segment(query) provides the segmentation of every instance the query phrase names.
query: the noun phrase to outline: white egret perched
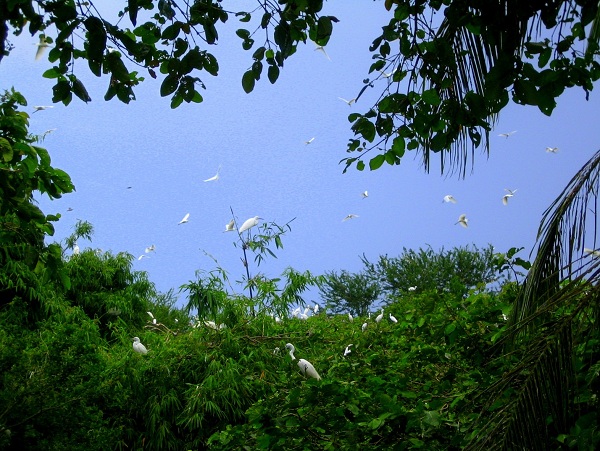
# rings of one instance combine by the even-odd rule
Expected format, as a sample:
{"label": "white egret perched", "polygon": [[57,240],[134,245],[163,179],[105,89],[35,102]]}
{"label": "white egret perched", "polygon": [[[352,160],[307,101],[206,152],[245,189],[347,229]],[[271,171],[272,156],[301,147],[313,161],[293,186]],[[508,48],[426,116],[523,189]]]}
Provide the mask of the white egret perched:
{"label": "white egret perched", "polygon": [[295,353],[295,348],[291,343],[287,343],[285,346],[287,350],[288,349],[290,357],[291,357],[292,361],[295,360],[294,351]]}
{"label": "white egret perched", "polygon": [[308,140],[303,142],[307,145],[311,144],[314,141],[315,137],[313,137]]}
{"label": "white egret perched", "polygon": [[133,341],[133,348],[135,352],[146,355],[145,354],[149,353],[145,346],[141,343],[139,338],[134,336]]}
{"label": "white egret perched", "polygon": [[190,214],[188,212],[183,218],[178,224],[178,225],[186,223],[190,220],[189,219]]}
{"label": "white egret perched", "polygon": [[301,309],[302,308],[298,307],[292,312],[292,317],[297,317],[299,314]]}
{"label": "white egret perched", "polygon": [[80,251],[80,249],[76,242],[73,247],[73,255],[79,255]]}
{"label": "white egret perched", "polygon": [[458,219],[458,221],[454,225],[459,224],[463,227],[467,228],[468,226],[468,219],[465,214],[461,214]]}
{"label": "white egret perched", "polygon": [[450,203],[457,203],[457,201],[452,195],[448,194],[449,195],[445,195],[443,199],[443,202]]}
{"label": "white egret perched", "polygon": [[559,148],[557,147],[546,147],[546,152],[551,153],[557,153],[559,150]]}
{"label": "white egret perched", "polygon": [[239,229],[240,234],[249,229],[257,225],[260,219],[263,219],[258,216],[255,216],[255,217],[247,219],[242,225]]}
{"label": "white egret perched", "polygon": [[147,311],[148,315],[152,318],[152,323],[155,324],[157,323],[156,319],[152,313],[153,312]]}
{"label": "white egret perched", "polygon": [[363,333],[367,328],[368,326],[368,324],[366,321],[365,324],[364,322],[361,328]]}
{"label": "white egret perched", "polygon": [[365,192],[361,193],[362,198],[364,199],[368,197],[369,195],[368,196],[368,191],[363,191]]}
{"label": "white egret perched", "polygon": [[315,315],[318,314],[319,308],[319,304],[315,304],[313,310],[313,312]]}
{"label": "white egret perched", "polygon": [[215,181],[219,180],[220,176],[220,174],[221,166],[219,166],[215,176],[214,174],[214,176],[204,180],[202,181],[207,182]]}
{"label": "white egret perched", "polygon": [[397,323],[398,322],[396,318],[391,314],[389,314],[389,316],[390,320],[394,323]]}
{"label": "white egret perched", "polygon": [[350,344],[345,348],[344,353],[344,357],[351,353],[350,347],[354,345],[352,344]]}
{"label": "white egret perched", "polygon": [[339,97],[337,98],[341,100],[344,102],[349,106],[356,102],[356,98],[351,99],[349,100]]}
{"label": "white egret perched", "polygon": [[233,218],[230,222],[225,225],[225,228],[224,233],[227,232],[234,231],[235,229],[235,222]]}
{"label": "white egret perched", "polygon": [[298,364],[302,374],[306,377],[307,376],[309,376],[318,380],[322,379],[321,378],[318,373],[314,367],[311,363],[304,359],[299,359]]}
{"label": "white egret perched", "polygon": [[383,318],[384,314],[384,313],[383,309],[382,309],[380,314],[375,318],[375,321],[378,323],[380,323]]}
{"label": "white egret perched", "polygon": [[353,317],[349,312],[348,314],[348,318],[350,322],[353,322]]}
{"label": "white egret perched", "polygon": [[515,131],[504,133],[499,134],[498,136],[506,138],[510,137],[512,135],[517,132],[516,129]]}
{"label": "white egret perched", "polygon": [[342,221],[343,222],[351,219],[358,218],[359,216],[355,214],[350,214],[346,216]]}

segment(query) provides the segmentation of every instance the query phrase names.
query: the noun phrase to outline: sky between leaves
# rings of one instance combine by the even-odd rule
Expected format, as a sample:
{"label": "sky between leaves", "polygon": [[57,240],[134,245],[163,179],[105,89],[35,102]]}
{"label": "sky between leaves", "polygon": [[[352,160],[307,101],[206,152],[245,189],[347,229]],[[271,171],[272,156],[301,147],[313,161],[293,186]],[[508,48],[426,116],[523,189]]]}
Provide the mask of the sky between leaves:
{"label": "sky between leaves", "polygon": [[[234,30],[243,27],[232,17],[220,30],[218,46],[209,49],[219,59],[220,76],[201,75],[208,89],[202,93],[205,102],[169,109],[169,98],[159,98],[159,81],[147,79],[136,91],[137,100],[128,105],[102,100],[109,79],[96,79],[83,67],[80,74],[93,100],[87,104],[78,101],[31,114],[31,133],[55,129],[43,142],[53,159],[53,165],[70,173],[77,191],[55,202],[40,201],[43,212],[62,214],[55,237],[59,241],[72,232],[76,219],[91,221],[95,229],[94,242],[79,242],[79,247],[128,252],[135,256],[134,269],[148,271],[150,279],[163,292],[193,280],[195,270],[210,271],[216,267],[208,252],[229,272],[232,281],[242,279],[241,248],[232,246],[238,235],[223,232],[233,210],[239,225],[254,215],[282,225],[296,217],[276,259],[265,260],[258,269],[273,278],[288,266],[317,274],[332,270],[360,271],[362,253],[372,260],[383,254],[398,256],[404,247],[414,249],[431,245],[435,250],[471,244],[481,247],[491,244],[500,252],[523,245],[526,258],[534,243],[542,213],[597,149],[599,130],[596,117],[599,103],[596,91],[586,103],[584,91],[572,88],[562,95],[552,117],[543,116],[536,108],[511,105],[503,111],[492,134],[490,158],[477,150],[474,171],[463,180],[454,175],[440,176],[437,168],[425,175],[418,158],[408,152],[399,166],[342,174],[346,143],[352,136],[347,116],[352,112],[366,112],[383,88],[384,78],[350,107],[338,97],[350,100],[358,94],[372,62],[368,47],[390,15],[380,2],[339,2],[326,4],[324,13],[334,15],[340,20],[326,49],[329,59],[309,42],[287,61],[275,86],[263,77],[249,96],[242,91],[241,76],[251,63],[251,53],[244,52]],[[35,37],[11,38],[16,47],[0,66],[1,89],[14,87],[27,97],[31,113],[34,105],[51,105],[52,82],[40,76],[51,65],[44,58],[35,62]],[[501,201],[506,189],[518,190],[505,206]],[[468,217],[468,229],[455,224],[462,213]],[[150,245],[157,247],[147,258],[136,260]],[[442,202],[447,193],[458,199],[456,204]],[[203,183],[221,167],[219,180]],[[558,153],[545,152],[546,147],[559,147]],[[177,224],[189,212],[189,222]],[[342,222],[349,213],[359,216]],[[315,292],[307,300],[319,301]],[[251,275],[258,268],[251,262]],[[123,2],[111,0],[112,7]],[[497,136],[516,131],[508,137]]]}

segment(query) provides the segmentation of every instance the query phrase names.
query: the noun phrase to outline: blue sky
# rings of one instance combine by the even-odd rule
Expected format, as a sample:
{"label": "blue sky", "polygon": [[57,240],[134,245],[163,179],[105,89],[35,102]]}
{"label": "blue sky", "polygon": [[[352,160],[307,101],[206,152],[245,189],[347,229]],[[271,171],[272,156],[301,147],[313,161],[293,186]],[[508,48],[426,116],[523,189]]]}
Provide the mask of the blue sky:
{"label": "blue sky", "polygon": [[[319,273],[332,270],[360,271],[362,253],[374,261],[380,254],[399,255],[404,247],[416,249],[430,245],[435,249],[474,244],[481,247],[491,244],[499,251],[522,246],[531,251],[543,212],[597,148],[599,129],[597,125],[598,97],[593,91],[588,102],[580,88],[564,92],[552,117],[543,116],[536,108],[511,105],[503,111],[492,134],[490,157],[476,150],[474,171],[463,180],[454,175],[440,176],[437,165],[426,175],[416,154],[407,153],[400,166],[384,166],[376,171],[342,173],[346,144],[352,135],[347,117],[350,112],[366,112],[381,90],[367,90],[358,103],[349,107],[337,97],[351,99],[359,92],[372,60],[367,48],[390,16],[381,2],[337,2],[325,11],[340,18],[327,49],[330,61],[309,42],[286,62],[279,80],[272,86],[264,76],[249,96],[242,91],[241,76],[251,63],[251,55],[241,49],[241,41],[233,32],[241,26],[233,17],[220,31],[219,45],[210,49],[219,59],[220,76],[201,75],[207,87],[203,102],[170,110],[169,99],[158,96],[159,83],[149,78],[136,90],[137,100],[128,105],[102,100],[109,79],[91,77],[83,66],[79,73],[94,100],[87,105],[75,99],[67,108],[61,105],[31,115],[31,133],[57,128],[44,141],[55,166],[69,172],[78,191],[55,202],[41,201],[45,213],[62,213],[55,238],[59,240],[70,234],[77,219],[90,221],[96,230],[92,243],[80,242],[80,246],[140,255],[148,245],[157,246],[150,259],[134,260],[134,269],[146,271],[161,292],[193,280],[195,270],[211,271],[216,265],[203,251],[211,253],[236,281],[242,278],[241,250],[233,246],[236,235],[222,232],[234,209],[239,224],[253,215],[282,225],[293,218],[291,233],[283,238],[284,250],[277,250],[278,259],[265,261],[257,270],[275,278],[287,267]],[[40,76],[51,64],[44,60],[34,61],[36,38],[25,37],[12,39],[17,48],[0,65],[1,89],[13,86],[27,97],[30,105],[51,105],[52,82]],[[506,207],[500,202],[505,188],[519,189]],[[467,229],[454,224],[463,212],[470,221]],[[207,183],[201,181],[214,175],[221,165],[220,180]],[[458,204],[441,203],[445,194],[453,194]],[[186,213],[191,213],[188,224],[176,225]],[[556,154],[544,152],[547,146],[560,148]],[[350,212],[360,217],[341,222]],[[517,131],[507,139],[497,134]],[[368,199],[360,196],[367,189]],[[315,138],[309,146],[303,142]]]}

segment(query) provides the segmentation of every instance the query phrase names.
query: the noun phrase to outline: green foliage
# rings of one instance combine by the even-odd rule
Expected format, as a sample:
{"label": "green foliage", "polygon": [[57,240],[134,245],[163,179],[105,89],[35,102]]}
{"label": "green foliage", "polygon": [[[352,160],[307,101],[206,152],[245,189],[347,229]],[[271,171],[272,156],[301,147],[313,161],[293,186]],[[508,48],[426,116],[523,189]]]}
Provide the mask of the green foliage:
{"label": "green foliage", "polygon": [[378,300],[382,290],[380,284],[373,281],[372,277],[364,272],[356,274],[349,273],[348,271],[342,270],[339,274],[332,272],[326,273],[323,282],[320,286],[320,291],[322,296],[326,303],[327,312],[335,313],[348,312],[355,316],[366,316],[375,302]]}
{"label": "green foliage", "polygon": [[362,259],[366,269],[373,279],[381,281],[384,290],[395,296],[402,296],[413,289],[417,292],[432,291],[446,291],[460,295],[466,295],[469,290],[476,287],[481,289],[488,284],[497,280],[500,275],[492,245],[480,250],[472,245],[472,249],[468,247],[458,247],[447,251],[442,248],[438,253],[430,247],[416,251],[405,249],[399,257],[380,256],[378,263],[371,263],[364,256]]}

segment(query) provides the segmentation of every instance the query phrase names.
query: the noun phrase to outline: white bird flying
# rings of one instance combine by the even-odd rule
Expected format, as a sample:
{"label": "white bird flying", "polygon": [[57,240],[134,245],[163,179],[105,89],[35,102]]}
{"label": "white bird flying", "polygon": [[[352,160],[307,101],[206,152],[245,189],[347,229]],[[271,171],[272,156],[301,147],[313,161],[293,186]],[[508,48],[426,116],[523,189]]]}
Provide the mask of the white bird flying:
{"label": "white bird flying", "polygon": [[452,195],[448,194],[449,195],[445,195],[443,199],[443,202],[456,204],[457,202],[457,201]]}
{"label": "white bird flying", "polygon": [[150,258],[150,256],[143,254],[138,257],[138,261],[140,261],[144,258]]}
{"label": "white bird flying", "polygon": [[178,225],[186,223],[190,220],[189,219],[190,214],[188,212],[183,218],[178,224]]}
{"label": "white bird flying", "polygon": [[519,190],[517,189],[509,189],[505,188],[505,190],[508,194],[513,195]]}
{"label": "white bird flying", "polygon": [[346,216],[342,221],[343,222],[351,219],[358,218],[359,216],[355,214],[350,214]]}
{"label": "white bird flying", "polygon": [[514,196],[511,194],[506,194],[502,197],[502,201],[503,205],[508,205],[508,199]]}
{"label": "white bird flying", "polygon": [[145,354],[149,353],[145,346],[141,343],[139,338],[134,336],[133,341],[133,348],[135,352],[146,355]]}
{"label": "white bird flying", "polygon": [[255,216],[255,217],[247,219],[242,225],[239,229],[240,234],[249,229],[257,225],[260,219],[263,219],[258,216]]}
{"label": "white bird flying", "polygon": [[308,140],[303,142],[307,145],[311,144],[314,141],[315,137],[313,137]]}
{"label": "white bird flying", "polygon": [[458,221],[454,225],[459,224],[463,227],[467,228],[468,226],[468,220],[465,214],[461,214],[458,219]]}
{"label": "white bird flying", "polygon": [[362,198],[364,199],[368,197],[369,196],[368,191],[363,191],[365,192],[361,193]]}
{"label": "white bird flying", "polygon": [[219,180],[220,174],[219,176],[220,172],[221,166],[219,166],[217,172],[213,177],[203,180],[204,182],[208,182],[215,181]]}
{"label": "white bird flying", "polygon": [[37,47],[35,58],[36,61],[40,59],[44,53],[46,49],[50,46],[46,41],[46,39],[45,35],[41,34],[39,40],[39,42],[35,44]]}
{"label": "white bird flying", "polygon": [[584,248],[584,252],[587,254],[592,256],[593,257],[600,257],[600,250],[596,250],[588,248]]}
{"label": "white bird flying", "polygon": [[332,60],[331,59],[325,50],[324,47],[319,45],[315,43],[316,49],[315,47],[314,51],[321,51],[325,56],[328,60]]}
{"label": "white bird flying", "polygon": [[149,253],[155,251],[155,246],[154,244],[150,246],[146,248],[145,249],[145,253]]}
{"label": "white bird flying", "polygon": [[33,106],[34,110],[33,113],[40,111],[42,111],[48,109],[53,108],[53,106]]}
{"label": "white bird flying", "polygon": [[507,138],[517,132],[516,129],[515,131],[504,133],[499,134],[498,136]]}
{"label": "white bird flying", "polygon": [[551,153],[557,153],[559,150],[559,148],[557,147],[546,147],[546,152]]}
{"label": "white bird flying", "polygon": [[356,102],[356,98],[351,99],[349,100],[339,97],[337,98],[341,100],[344,102],[349,106]]}
{"label": "white bird flying", "polygon": [[384,314],[382,309],[380,314],[375,318],[375,321],[378,323],[380,323],[383,318]]}
{"label": "white bird flying", "polygon": [[396,318],[391,314],[389,314],[389,316],[390,320],[394,323],[397,323],[398,322]]}
{"label": "white bird flying", "polygon": [[393,76],[397,71],[399,69],[395,68],[390,72],[387,73],[382,70],[380,70],[381,74],[382,74],[383,78],[389,78]]}
{"label": "white bird flying", "polygon": [[311,363],[304,359],[299,359],[298,364],[299,367],[301,372],[305,377],[309,376],[318,380],[322,379],[321,378],[314,367]]}
{"label": "white bird flying", "polygon": [[233,218],[230,222],[225,225],[225,228],[224,233],[227,232],[234,231],[235,229],[235,223]]}
{"label": "white bird flying", "polygon": [[287,343],[285,346],[286,348],[289,352],[290,358],[291,356],[292,361],[295,360],[294,351],[295,353],[295,348],[291,343]]}
{"label": "white bird flying", "polygon": [[351,353],[350,347],[354,345],[352,344],[350,344],[345,348],[344,353],[344,357]]}
{"label": "white bird flying", "polygon": [[368,326],[368,324],[366,321],[365,324],[364,322],[361,328],[363,333],[367,328]]}

